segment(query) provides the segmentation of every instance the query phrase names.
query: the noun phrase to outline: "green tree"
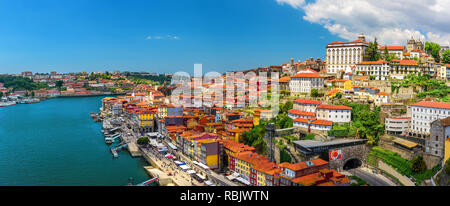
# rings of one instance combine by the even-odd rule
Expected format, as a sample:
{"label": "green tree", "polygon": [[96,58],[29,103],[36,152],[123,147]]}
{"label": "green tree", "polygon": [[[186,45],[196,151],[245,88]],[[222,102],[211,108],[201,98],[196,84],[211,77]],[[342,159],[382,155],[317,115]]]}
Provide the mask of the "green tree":
{"label": "green tree", "polygon": [[335,97],[337,99],[341,99],[342,97],[342,93],[340,92],[338,92]]}
{"label": "green tree", "polygon": [[57,82],[56,80],[55,86],[59,88],[61,88],[63,85],[63,81],[59,80]]}
{"label": "green tree", "polygon": [[311,97],[319,97],[319,93],[317,89],[311,89],[311,94],[310,92]]}
{"label": "green tree", "polygon": [[429,54],[434,58],[436,62],[440,62],[440,54],[441,46],[439,44],[432,42],[426,42],[425,45],[425,52]]}
{"label": "green tree", "polygon": [[31,93],[32,98],[33,97],[35,96],[35,92],[33,90]]}
{"label": "green tree", "polygon": [[3,92],[0,92],[0,98],[3,97]]}
{"label": "green tree", "polygon": [[378,43],[376,38],[375,37],[374,42],[370,42],[368,48],[366,50],[366,58],[370,61],[377,61],[381,59],[381,56],[378,50],[379,48]]}
{"label": "green tree", "polygon": [[293,109],[293,102],[291,101],[287,101],[280,109],[280,113],[286,113],[290,110]]}
{"label": "green tree", "polygon": [[384,47],[384,52],[383,57],[385,61],[390,61],[390,54],[389,54],[387,46]]}
{"label": "green tree", "polygon": [[307,133],[303,139],[304,140],[314,140],[315,139],[315,135],[311,133],[308,133],[308,135]]}
{"label": "green tree", "polygon": [[280,161],[281,163],[286,162],[290,163],[292,161],[291,157],[288,152],[285,151],[285,149],[280,149]]}
{"label": "green tree", "polygon": [[421,155],[417,156],[411,161],[411,166],[410,166],[413,172],[418,173],[419,173],[426,170],[426,164],[424,160],[423,161],[423,156]]}
{"label": "green tree", "polygon": [[249,145],[255,148],[257,153],[259,154],[263,154],[263,156],[266,152],[266,145],[263,138],[266,132],[265,126],[266,128],[267,122],[262,120],[261,120],[259,125],[255,127],[251,130],[249,132],[245,132],[241,135],[243,135],[241,142],[247,145]]}
{"label": "green tree", "polygon": [[138,139],[137,142],[139,145],[144,145],[148,144],[150,140],[149,139],[148,137],[142,137]]}
{"label": "green tree", "polygon": [[450,64],[450,50],[447,50],[443,52],[442,58],[442,62],[448,64]]}
{"label": "green tree", "polygon": [[447,159],[445,163],[444,169],[446,173],[446,174],[450,175],[450,159]]}

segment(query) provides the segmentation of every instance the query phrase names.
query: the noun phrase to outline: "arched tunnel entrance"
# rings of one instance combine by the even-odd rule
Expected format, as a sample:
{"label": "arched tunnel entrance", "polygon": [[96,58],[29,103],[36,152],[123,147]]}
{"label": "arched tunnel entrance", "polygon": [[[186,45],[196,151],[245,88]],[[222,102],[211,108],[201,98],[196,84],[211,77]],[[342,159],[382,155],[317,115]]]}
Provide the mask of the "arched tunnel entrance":
{"label": "arched tunnel entrance", "polygon": [[344,170],[348,170],[357,168],[361,166],[362,166],[362,161],[356,158],[352,158],[354,159],[350,159],[346,161],[343,167]]}

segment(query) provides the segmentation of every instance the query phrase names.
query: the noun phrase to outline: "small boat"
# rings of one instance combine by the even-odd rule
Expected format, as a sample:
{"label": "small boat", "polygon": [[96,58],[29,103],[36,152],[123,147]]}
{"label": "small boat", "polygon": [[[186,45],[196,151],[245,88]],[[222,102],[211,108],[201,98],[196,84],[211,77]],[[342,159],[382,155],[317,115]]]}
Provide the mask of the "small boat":
{"label": "small boat", "polygon": [[108,144],[112,144],[114,141],[114,139],[112,138],[107,137],[106,139],[105,137],[105,143]]}
{"label": "small boat", "polygon": [[9,106],[16,105],[16,102],[15,102],[9,101],[11,102],[0,102],[0,107],[4,107]]}

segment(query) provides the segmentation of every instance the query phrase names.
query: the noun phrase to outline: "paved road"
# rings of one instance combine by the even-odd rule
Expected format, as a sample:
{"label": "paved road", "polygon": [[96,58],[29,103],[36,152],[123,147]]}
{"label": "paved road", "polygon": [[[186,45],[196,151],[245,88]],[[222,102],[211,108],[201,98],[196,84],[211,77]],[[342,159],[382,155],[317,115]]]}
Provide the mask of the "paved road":
{"label": "paved road", "polygon": [[389,180],[381,175],[372,173],[361,168],[357,168],[355,169],[347,170],[347,171],[355,176],[359,177],[364,180],[371,186],[394,186],[396,185]]}

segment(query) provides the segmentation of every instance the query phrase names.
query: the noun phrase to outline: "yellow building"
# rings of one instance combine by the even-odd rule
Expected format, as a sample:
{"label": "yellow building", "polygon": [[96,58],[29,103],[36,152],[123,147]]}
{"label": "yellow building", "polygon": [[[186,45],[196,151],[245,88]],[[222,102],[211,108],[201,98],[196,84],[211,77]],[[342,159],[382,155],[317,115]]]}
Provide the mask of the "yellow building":
{"label": "yellow building", "polygon": [[334,89],[330,91],[331,92],[326,93],[326,101],[330,101],[329,100],[334,98],[334,96],[335,98],[337,94],[341,92],[341,90],[339,89]]}
{"label": "yellow building", "polygon": [[149,132],[153,132],[154,130],[154,116],[155,110],[146,108],[147,109],[142,109],[136,110],[137,120],[139,132],[144,133]]}
{"label": "yellow building", "polygon": [[241,152],[232,155],[232,160],[234,163],[234,167],[232,166],[231,168],[245,179],[249,181],[250,185],[259,186],[266,186],[266,174],[269,170],[273,170],[276,166],[275,162],[271,162],[264,157],[253,152]]}
{"label": "yellow building", "polygon": [[450,158],[450,138],[447,138],[445,142],[445,152],[444,159],[447,160]]}
{"label": "yellow building", "polygon": [[447,78],[447,66],[444,64],[440,63],[436,63],[437,71],[437,78],[441,80],[446,80]]}
{"label": "yellow building", "polygon": [[333,88],[342,90],[351,90],[353,85],[351,80],[343,79],[337,79],[329,81],[331,82]]}
{"label": "yellow building", "polygon": [[228,139],[222,139],[220,141],[223,146],[223,149],[225,153],[227,158],[227,162],[230,167],[231,164],[230,159],[232,155],[236,154],[236,153],[249,151],[250,152],[254,152],[256,151],[255,148],[241,143]]}
{"label": "yellow building", "polygon": [[158,117],[161,119],[165,119],[163,118],[167,117],[167,105],[160,105],[158,108]]}
{"label": "yellow building", "polygon": [[232,140],[236,142],[241,142],[243,137],[243,135],[242,137],[243,132],[250,131],[250,129],[246,128],[235,128],[227,131],[227,136],[228,136],[230,140]]}

